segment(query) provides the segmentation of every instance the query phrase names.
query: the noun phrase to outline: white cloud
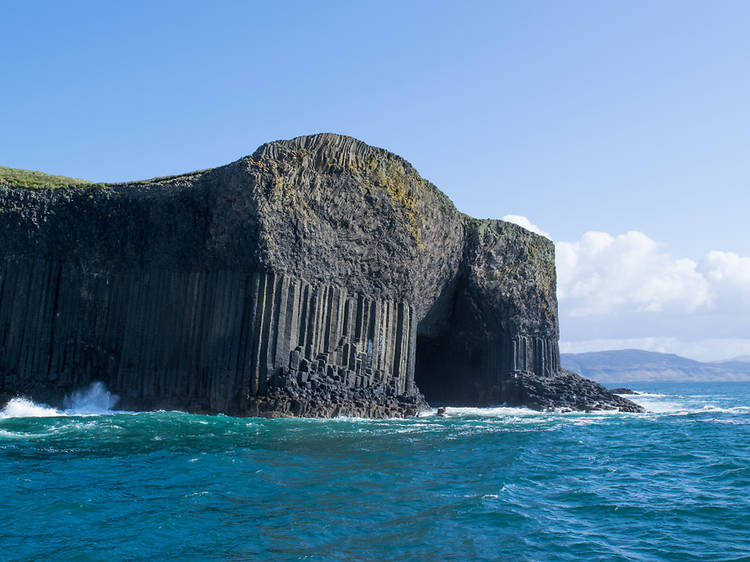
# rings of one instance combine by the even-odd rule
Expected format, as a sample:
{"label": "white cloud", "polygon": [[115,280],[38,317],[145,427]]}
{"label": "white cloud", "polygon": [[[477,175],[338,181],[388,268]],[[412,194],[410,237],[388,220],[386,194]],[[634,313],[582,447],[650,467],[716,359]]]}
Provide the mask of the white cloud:
{"label": "white cloud", "polygon": [[669,309],[690,312],[711,305],[711,294],[708,279],[697,270],[698,264],[692,260],[684,258],[674,258],[654,241],[641,232],[633,231],[616,236],[601,232],[586,232],[578,242],[560,242],[556,243],[558,280],[558,296],[561,303],[565,303],[565,311],[572,316],[583,316],[615,314],[620,310],[650,312],[661,312]]}
{"label": "white cloud", "polygon": [[[635,348],[673,353],[702,360],[717,360],[750,353],[750,258],[731,252],[715,250],[698,259],[674,256],[665,247],[641,232],[632,231],[616,236],[605,232],[585,232],[578,241],[556,241],[557,280],[562,350],[570,352],[609,349]],[[502,219],[549,237],[525,216],[508,215]]]}
{"label": "white cloud", "polygon": [[714,250],[708,253],[705,260],[704,267],[707,271],[707,277],[711,283],[719,301],[719,306],[728,307],[735,307],[739,306],[750,312],[750,257],[743,257],[735,253]]}
{"label": "white cloud", "polygon": [[[560,241],[556,243],[558,290],[562,351],[573,352],[633,348],[672,353],[701,360],[717,360],[750,353],[750,257],[715,249],[698,260],[674,256],[660,244],[641,232],[632,231],[617,235],[601,232],[585,232],[577,242]],[[524,216],[506,215],[503,219],[545,236],[550,236]]]}
{"label": "white cloud", "polygon": [[524,216],[516,215],[509,214],[504,216],[501,220],[502,220],[516,224],[530,231],[535,233],[546,237],[551,239],[551,236],[547,232],[543,231],[536,225],[532,223],[528,218]]}
{"label": "white cloud", "polygon": [[708,267],[710,267],[709,276],[717,282],[726,282],[741,288],[747,289],[750,285],[750,257],[742,257],[735,253],[714,250],[708,253],[707,258]]}

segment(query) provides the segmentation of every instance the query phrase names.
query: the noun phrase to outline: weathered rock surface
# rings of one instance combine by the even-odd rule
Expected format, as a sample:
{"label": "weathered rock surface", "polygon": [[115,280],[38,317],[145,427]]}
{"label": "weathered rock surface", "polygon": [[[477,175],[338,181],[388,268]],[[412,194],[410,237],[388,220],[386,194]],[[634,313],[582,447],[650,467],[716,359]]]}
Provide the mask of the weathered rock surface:
{"label": "weathered rock surface", "polygon": [[175,177],[126,184],[30,189],[0,185],[0,396],[22,394],[54,404],[74,389],[99,379],[120,396],[122,408],[171,408],[242,415],[370,416],[374,417],[413,415],[426,405],[420,390],[434,403],[484,405],[506,403],[541,408],[559,405],[580,409],[638,407],[560,368],[553,243],[505,221],[477,221],[459,213],[447,198],[398,156],[348,137],[324,134],[265,144],[252,155],[223,167]]}
{"label": "weathered rock surface", "polygon": [[603,386],[562,368],[555,377],[539,377],[534,374],[523,376],[513,377],[505,383],[503,389],[506,394],[508,405],[527,406],[536,409],[552,409],[559,408],[575,410],[586,410],[617,409],[624,412],[640,412],[644,410],[635,403],[616,395],[612,396]]}

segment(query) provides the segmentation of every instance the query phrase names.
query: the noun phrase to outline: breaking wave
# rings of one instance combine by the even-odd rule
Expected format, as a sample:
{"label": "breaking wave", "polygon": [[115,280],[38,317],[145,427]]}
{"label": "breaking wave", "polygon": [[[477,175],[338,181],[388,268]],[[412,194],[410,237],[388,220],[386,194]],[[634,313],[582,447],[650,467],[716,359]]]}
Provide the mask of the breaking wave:
{"label": "breaking wave", "polygon": [[42,404],[37,404],[25,398],[12,398],[0,412],[0,419],[15,418],[44,417],[51,417],[64,415],[63,412]]}
{"label": "breaking wave", "polygon": [[0,419],[19,418],[34,418],[68,416],[77,416],[109,414],[119,400],[119,396],[115,395],[108,391],[105,385],[100,382],[94,382],[87,387],[75,391],[63,399],[63,409],[58,409],[45,404],[38,404],[26,398],[18,397],[11,399],[0,412]]}

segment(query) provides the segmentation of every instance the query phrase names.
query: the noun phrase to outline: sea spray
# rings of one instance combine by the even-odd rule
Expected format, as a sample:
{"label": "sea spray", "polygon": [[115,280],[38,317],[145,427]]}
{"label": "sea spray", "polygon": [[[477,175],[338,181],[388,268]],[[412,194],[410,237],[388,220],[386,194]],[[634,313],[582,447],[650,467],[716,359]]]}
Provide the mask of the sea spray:
{"label": "sea spray", "polygon": [[84,388],[77,390],[66,396],[63,401],[63,411],[42,403],[36,403],[24,397],[16,397],[10,400],[0,411],[0,419],[19,418],[33,418],[67,416],[93,415],[110,413],[119,400],[119,396],[112,394],[102,382],[95,382]]}
{"label": "sea spray", "polygon": [[88,387],[74,391],[71,395],[64,397],[63,406],[67,413],[82,414],[104,413],[112,410],[119,400],[119,396],[110,393],[102,382],[97,381],[90,384]]}

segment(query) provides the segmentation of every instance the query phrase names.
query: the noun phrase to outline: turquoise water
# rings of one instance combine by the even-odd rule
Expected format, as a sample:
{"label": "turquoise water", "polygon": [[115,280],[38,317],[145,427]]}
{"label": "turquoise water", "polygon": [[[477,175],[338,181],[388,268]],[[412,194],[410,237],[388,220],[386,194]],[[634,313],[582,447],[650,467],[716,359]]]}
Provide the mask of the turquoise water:
{"label": "turquoise water", "polygon": [[750,383],[635,385],[650,393],[637,398],[652,414],[580,413],[538,413],[522,409],[449,409],[449,417],[377,421],[356,420],[246,419],[167,412],[133,414],[102,412],[102,400],[80,400],[66,413],[14,399],[0,414],[0,558],[14,560],[213,559],[518,559],[727,560],[750,559]]}

